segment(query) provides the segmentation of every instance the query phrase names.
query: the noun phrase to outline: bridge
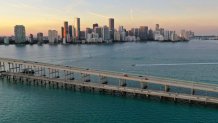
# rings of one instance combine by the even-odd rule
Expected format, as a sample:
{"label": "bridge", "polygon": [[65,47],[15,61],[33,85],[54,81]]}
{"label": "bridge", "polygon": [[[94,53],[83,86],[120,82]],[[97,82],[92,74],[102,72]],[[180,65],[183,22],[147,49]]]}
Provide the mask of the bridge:
{"label": "bridge", "polygon": [[38,62],[21,60],[8,58],[0,58],[0,76],[4,79],[8,79],[9,81],[30,84],[46,86],[58,88],[66,88],[84,90],[107,92],[107,93],[114,94],[123,95],[121,96],[129,95],[149,97],[157,97],[163,99],[167,99],[175,101],[184,101],[200,103],[209,104],[218,104],[218,84],[211,84],[188,81],[186,81],[157,77],[151,76],[130,74],[124,73],[114,72],[108,71],[96,70],[85,68],[81,68],[69,66],[51,64]]}

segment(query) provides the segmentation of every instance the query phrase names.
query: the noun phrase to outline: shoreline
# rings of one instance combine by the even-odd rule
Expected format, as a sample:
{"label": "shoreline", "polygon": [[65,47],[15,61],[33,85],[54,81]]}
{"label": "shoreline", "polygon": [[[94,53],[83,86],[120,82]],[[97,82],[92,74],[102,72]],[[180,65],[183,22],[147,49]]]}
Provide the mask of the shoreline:
{"label": "shoreline", "polygon": [[46,44],[51,45],[79,45],[77,44],[84,45],[95,45],[110,44],[125,43],[131,42],[134,43],[132,42],[137,43],[145,43],[152,42],[167,43],[178,43],[185,42],[183,43],[188,42],[189,42],[188,40],[184,41],[158,41],[152,40],[154,41],[150,40],[152,41],[121,41],[105,42],[83,42],[79,41],[81,42],[66,43],[65,44],[61,42],[57,43],[51,43],[47,42],[45,43],[28,43],[30,42],[23,43],[18,43],[20,44],[15,43],[3,44],[5,43],[0,43],[0,45],[48,45]]}

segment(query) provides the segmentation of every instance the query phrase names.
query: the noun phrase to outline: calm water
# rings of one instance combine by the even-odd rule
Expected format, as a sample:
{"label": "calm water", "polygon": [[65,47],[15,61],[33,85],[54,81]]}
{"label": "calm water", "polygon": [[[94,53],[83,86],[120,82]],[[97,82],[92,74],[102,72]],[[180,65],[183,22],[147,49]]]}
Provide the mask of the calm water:
{"label": "calm water", "polygon": [[[142,122],[162,122],[171,123],[175,122],[180,123],[197,122],[218,123],[218,109],[214,109],[210,107],[198,106],[193,106],[186,104],[176,104],[169,102],[164,102],[148,100],[116,97],[97,94],[76,92],[38,87],[19,85],[8,84],[0,79],[0,123],[8,123],[17,122],[21,123],[38,122],[38,123],[45,122],[59,123],[62,122],[127,122],[131,123]],[[192,41],[188,43],[159,43],[155,42],[145,43],[128,43],[104,45],[71,45],[67,46],[63,45],[51,46],[47,45],[39,46],[37,45],[29,46],[0,46],[0,57],[7,57],[14,58],[59,64],[77,66],[81,67],[124,72],[130,73],[143,74],[187,80],[218,84],[218,41]]]}

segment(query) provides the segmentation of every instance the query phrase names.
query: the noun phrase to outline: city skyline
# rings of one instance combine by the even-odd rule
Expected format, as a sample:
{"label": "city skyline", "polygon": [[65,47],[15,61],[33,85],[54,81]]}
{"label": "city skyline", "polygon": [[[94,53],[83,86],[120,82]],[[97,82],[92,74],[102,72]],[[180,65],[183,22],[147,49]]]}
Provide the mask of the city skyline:
{"label": "city skyline", "polygon": [[211,1],[195,0],[174,1],[170,0],[156,0],[152,1],[146,0],[138,0],[132,1],[128,0],[124,3],[120,0],[108,0],[104,1],[96,0],[91,1],[83,0],[68,0],[64,1],[56,0],[30,0],[32,1],[22,0],[18,1],[12,0],[7,1],[1,1],[1,4],[4,5],[1,9],[1,14],[3,18],[0,21],[0,35],[8,36],[13,35],[13,29],[14,25],[25,25],[27,34],[37,34],[38,32],[42,32],[46,34],[48,30],[53,29],[61,31],[60,27],[61,27],[64,21],[68,21],[70,25],[74,25],[74,18],[77,17],[81,18],[81,30],[85,30],[86,27],[92,27],[93,23],[98,23],[102,28],[104,25],[108,25],[108,19],[113,17],[116,21],[115,26],[116,30],[119,26],[123,26],[128,29],[136,27],[145,26],[154,29],[157,22],[163,27],[167,29],[175,30],[178,32],[183,29],[192,30],[198,35],[202,35],[206,34],[217,35],[218,33],[218,18],[213,15],[214,11],[217,10],[218,1],[212,0]]}

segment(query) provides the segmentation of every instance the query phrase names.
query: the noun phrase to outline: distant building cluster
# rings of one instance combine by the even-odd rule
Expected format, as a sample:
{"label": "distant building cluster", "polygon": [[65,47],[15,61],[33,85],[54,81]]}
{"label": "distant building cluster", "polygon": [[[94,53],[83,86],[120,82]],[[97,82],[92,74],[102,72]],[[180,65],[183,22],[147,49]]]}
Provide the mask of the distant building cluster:
{"label": "distant building cluster", "polygon": [[[160,28],[160,25],[158,24],[156,24],[155,31],[153,32],[154,38],[154,40],[159,41],[187,41],[193,38],[194,36],[194,32],[190,31],[182,30],[181,31],[180,35],[177,35],[175,31],[165,30],[164,28]],[[152,33],[152,30],[151,31]]]}
{"label": "distant building cluster", "polygon": [[98,43],[111,42],[144,41],[173,41],[171,42],[178,41],[186,41],[190,40],[195,36],[193,31],[192,33],[192,31],[181,30],[180,34],[178,35],[175,31],[171,30],[167,30],[163,28],[161,28],[159,24],[156,24],[156,25],[154,30],[148,28],[148,26],[141,26],[137,28],[133,28],[129,30],[125,29],[124,26],[119,26],[117,30],[115,27],[115,22],[114,18],[109,18],[108,21],[109,21],[108,25],[101,26],[100,27],[98,23],[94,23],[91,28],[89,27],[88,26],[85,30],[81,30],[81,27],[80,18],[75,17],[73,25],[70,25],[66,20],[63,24],[60,35],[59,35],[57,30],[48,30],[48,32],[47,36],[40,32],[34,37],[33,33],[28,36],[26,36],[26,31],[24,26],[22,25],[16,25],[14,28],[14,36],[10,37],[5,37],[2,39],[3,43],[7,44],[12,43],[19,44],[28,43],[33,44],[37,43],[41,44],[46,43],[52,43],[50,44],[61,43],[65,44],[72,43]]}

